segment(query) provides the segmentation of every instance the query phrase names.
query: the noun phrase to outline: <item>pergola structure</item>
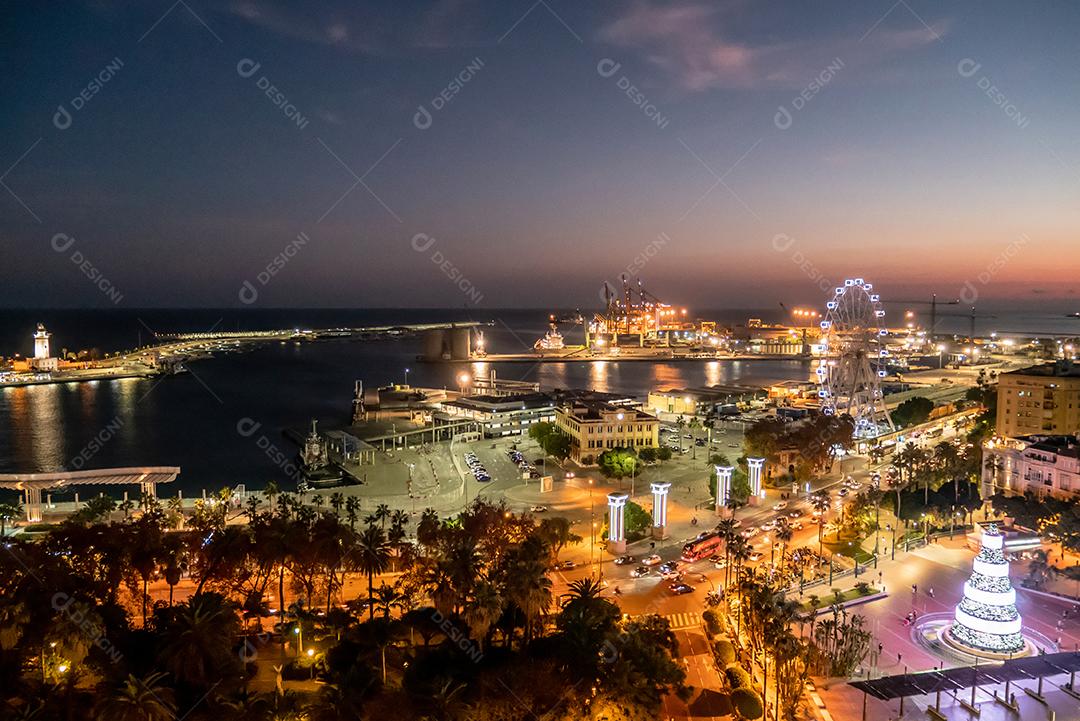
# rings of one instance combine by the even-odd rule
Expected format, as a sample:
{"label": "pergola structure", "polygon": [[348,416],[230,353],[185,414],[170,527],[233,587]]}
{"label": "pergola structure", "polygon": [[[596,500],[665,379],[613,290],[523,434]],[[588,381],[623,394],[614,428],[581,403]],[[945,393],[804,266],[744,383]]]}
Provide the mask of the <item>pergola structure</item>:
{"label": "pergola structure", "polygon": [[23,492],[27,522],[38,522],[42,520],[42,491],[73,486],[96,485],[139,485],[143,496],[156,497],[156,484],[172,482],[180,472],[180,467],[128,467],[120,468],[55,472],[57,473],[30,473],[0,474],[0,488]]}
{"label": "pergola structure", "polygon": [[1071,678],[1067,687],[1070,691],[1075,688],[1075,675],[1080,669],[1080,652],[1071,651],[1016,658],[995,663],[889,676],[876,679],[849,682],[850,685],[882,701],[902,699],[911,696],[936,694],[938,699],[933,710],[939,710],[941,692],[955,692],[972,688],[972,702],[962,705],[974,707],[975,689],[982,686],[1005,684],[1005,700],[1009,697],[1009,684],[1019,681],[1035,680],[1038,684],[1036,693],[1041,696],[1044,678],[1067,674]]}

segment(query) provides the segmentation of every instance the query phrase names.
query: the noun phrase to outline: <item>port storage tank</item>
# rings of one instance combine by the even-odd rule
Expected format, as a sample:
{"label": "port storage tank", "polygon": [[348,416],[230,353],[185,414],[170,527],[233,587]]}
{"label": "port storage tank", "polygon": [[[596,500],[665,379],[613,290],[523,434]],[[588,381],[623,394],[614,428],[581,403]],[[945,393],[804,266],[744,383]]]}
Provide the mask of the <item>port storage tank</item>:
{"label": "port storage tank", "polygon": [[469,360],[471,357],[471,340],[472,332],[470,327],[463,328],[454,328],[449,331],[451,338],[451,356],[453,360]]}

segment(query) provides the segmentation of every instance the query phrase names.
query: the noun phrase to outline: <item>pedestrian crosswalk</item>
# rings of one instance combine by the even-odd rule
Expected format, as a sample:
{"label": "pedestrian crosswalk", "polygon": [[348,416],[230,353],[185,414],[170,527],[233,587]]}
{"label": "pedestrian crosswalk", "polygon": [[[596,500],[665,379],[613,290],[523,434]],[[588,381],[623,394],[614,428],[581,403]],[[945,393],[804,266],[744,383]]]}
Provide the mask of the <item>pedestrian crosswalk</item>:
{"label": "pedestrian crosswalk", "polygon": [[692,612],[681,612],[683,613],[662,614],[658,614],[663,618],[667,619],[672,630],[676,630],[700,627],[702,620],[700,613]]}

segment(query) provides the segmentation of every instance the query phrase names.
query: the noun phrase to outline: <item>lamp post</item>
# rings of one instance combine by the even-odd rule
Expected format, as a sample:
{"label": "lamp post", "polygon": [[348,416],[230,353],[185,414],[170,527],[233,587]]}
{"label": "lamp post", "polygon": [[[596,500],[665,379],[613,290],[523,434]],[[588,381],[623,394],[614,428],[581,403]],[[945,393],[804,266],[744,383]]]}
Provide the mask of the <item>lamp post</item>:
{"label": "lamp post", "polygon": [[410,371],[410,369],[405,367],[404,372],[404,385],[408,387],[408,375]]}
{"label": "lamp post", "polygon": [[887,524],[887,528],[891,533],[891,543],[890,554],[891,560],[895,560],[895,548],[896,544],[895,539],[895,530],[891,524]]}

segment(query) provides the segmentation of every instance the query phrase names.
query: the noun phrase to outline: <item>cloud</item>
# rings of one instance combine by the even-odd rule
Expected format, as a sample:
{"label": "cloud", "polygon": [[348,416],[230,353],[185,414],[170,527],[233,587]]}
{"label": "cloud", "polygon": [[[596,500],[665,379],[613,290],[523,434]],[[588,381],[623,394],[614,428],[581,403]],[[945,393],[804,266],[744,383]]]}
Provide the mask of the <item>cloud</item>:
{"label": "cloud", "polygon": [[650,0],[635,0],[625,14],[599,29],[598,38],[615,46],[640,51],[648,62],[666,73],[684,90],[695,91],[722,88],[801,88],[816,68],[840,57],[847,66],[863,66],[878,62],[896,53],[929,45],[944,35],[947,23],[940,22],[928,29],[916,18],[911,19],[913,26],[894,31],[882,25],[873,29],[864,41],[860,40],[866,29],[828,37],[755,43],[731,37],[722,30],[737,24],[735,15],[743,3],[701,2],[694,0],[660,5]]}
{"label": "cloud", "polygon": [[477,0],[434,0],[420,6],[404,3],[390,3],[380,6],[374,3],[347,3],[336,6],[330,3],[315,3],[296,6],[282,0],[255,3],[251,0],[235,0],[229,7],[230,14],[273,34],[310,43],[336,47],[346,51],[379,56],[395,55],[412,48],[436,49],[479,45],[475,24],[478,20]]}

